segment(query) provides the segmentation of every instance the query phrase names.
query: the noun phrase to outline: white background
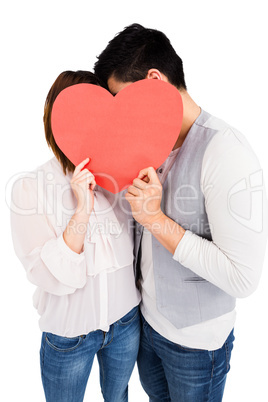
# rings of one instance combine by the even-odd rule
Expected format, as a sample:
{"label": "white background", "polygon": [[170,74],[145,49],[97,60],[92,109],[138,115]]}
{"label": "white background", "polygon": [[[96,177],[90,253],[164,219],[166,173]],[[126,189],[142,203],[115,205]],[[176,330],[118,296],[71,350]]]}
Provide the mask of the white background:
{"label": "white background", "polygon": [[[268,183],[267,130],[267,40],[268,36],[266,2],[259,0],[252,1],[242,0],[165,1],[161,2],[131,1],[64,1],[17,1],[10,0],[0,9],[1,49],[1,195],[1,261],[1,379],[0,400],[5,401],[44,401],[39,369],[40,333],[37,314],[32,306],[33,285],[28,282],[23,268],[13,251],[9,225],[9,211],[4,198],[5,187],[12,176],[16,173],[34,169],[52,156],[45,142],[42,120],[44,102],[48,91],[58,74],[65,70],[92,70],[96,57],[115,34],[131,23],[138,22],[147,27],[162,30],[170,39],[172,44],[183,60],[188,90],[193,99],[205,110],[223,119],[241,131],[248,139],[261,162]],[[267,284],[267,257],[259,289],[249,298],[238,301],[238,316],[235,331],[236,339],[224,398],[226,402],[268,401],[267,390]],[[102,401],[98,382],[98,368],[96,362],[89,380],[85,401]],[[130,382],[129,400],[142,402],[148,400],[139,383],[136,367]]]}

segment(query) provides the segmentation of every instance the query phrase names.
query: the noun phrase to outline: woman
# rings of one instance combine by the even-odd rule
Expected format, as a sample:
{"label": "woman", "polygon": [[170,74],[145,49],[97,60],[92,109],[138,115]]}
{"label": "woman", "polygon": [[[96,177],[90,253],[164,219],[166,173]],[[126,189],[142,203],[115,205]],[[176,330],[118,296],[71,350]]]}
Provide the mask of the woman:
{"label": "woman", "polygon": [[128,401],[127,385],[135,363],[139,346],[140,324],[138,307],[140,296],[135,286],[133,270],[133,249],[129,206],[122,193],[116,196],[97,186],[93,174],[85,167],[90,159],[83,160],[76,168],[57,146],[51,128],[51,114],[53,103],[60,91],[69,86],[82,83],[101,85],[93,73],[82,71],[67,71],[59,75],[49,92],[46,101],[44,113],[44,123],[46,140],[56,156],[29,174],[16,181],[12,189],[13,210],[11,214],[12,232],[15,251],[26,270],[28,279],[38,287],[34,295],[34,304],[41,317],[39,323],[42,334],[40,357],[42,379],[46,400],[56,402],[78,402],[83,400],[87,382],[95,355],[97,355],[100,369],[100,383],[104,401]]}

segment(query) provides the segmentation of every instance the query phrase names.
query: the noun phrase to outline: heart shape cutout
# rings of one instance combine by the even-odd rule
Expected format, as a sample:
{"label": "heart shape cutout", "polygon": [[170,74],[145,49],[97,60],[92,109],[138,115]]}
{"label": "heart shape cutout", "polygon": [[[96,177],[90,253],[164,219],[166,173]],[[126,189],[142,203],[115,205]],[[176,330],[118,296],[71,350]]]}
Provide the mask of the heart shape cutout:
{"label": "heart shape cutout", "polygon": [[123,89],[115,96],[102,87],[91,84],[78,84],[68,87],[59,93],[53,105],[51,119],[51,124],[54,137],[57,144],[62,151],[75,166],[88,157],[92,160],[86,167],[95,175],[97,184],[113,193],[118,193],[130,185],[141,169],[151,166],[158,168],[167,158],[177,139],[181,129],[183,109],[181,96],[178,90],[170,84],[159,80],[151,80],[145,79],[131,84]]}

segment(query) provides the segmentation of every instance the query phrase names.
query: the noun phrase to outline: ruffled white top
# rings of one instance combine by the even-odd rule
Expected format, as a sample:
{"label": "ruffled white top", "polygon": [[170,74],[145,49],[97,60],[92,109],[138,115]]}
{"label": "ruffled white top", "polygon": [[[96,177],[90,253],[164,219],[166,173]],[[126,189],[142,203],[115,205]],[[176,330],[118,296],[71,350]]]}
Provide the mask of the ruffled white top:
{"label": "ruffled white top", "polygon": [[35,170],[18,178],[12,187],[11,222],[12,234],[15,251],[26,271],[28,279],[38,287],[33,298],[35,307],[40,315],[39,325],[41,330],[63,336],[71,337],[91,332],[98,329],[108,331],[110,325],[119,319],[140,302],[140,295],[136,288],[133,270],[133,232],[134,226],[129,205],[122,192],[115,195],[97,186],[94,195],[94,209],[90,216],[82,252],[78,255],[66,245],[62,235],[76,208],[76,200],[70,186],[71,174],[64,175],[61,166],[55,157]]}

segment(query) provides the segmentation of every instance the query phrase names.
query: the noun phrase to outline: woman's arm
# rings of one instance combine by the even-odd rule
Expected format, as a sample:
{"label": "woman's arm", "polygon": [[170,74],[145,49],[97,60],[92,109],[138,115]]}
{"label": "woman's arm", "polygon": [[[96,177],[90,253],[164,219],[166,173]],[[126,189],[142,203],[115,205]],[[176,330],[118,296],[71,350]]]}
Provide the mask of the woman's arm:
{"label": "woman's arm", "polygon": [[63,234],[63,238],[68,247],[78,254],[82,252],[86,232],[89,219],[91,213],[94,205],[94,196],[93,191],[96,185],[95,179],[91,172],[86,169],[82,170],[87,163],[89,162],[89,158],[88,158],[82,162],[78,165],[74,171],[73,176],[71,182],[71,186],[77,200],[77,208],[75,213],[72,217],[67,226]]}
{"label": "woman's arm", "polygon": [[[83,203],[78,204],[74,215],[68,224],[65,230],[66,237],[59,233],[44,213],[38,213],[38,207],[43,212],[42,204],[46,202],[38,193],[38,181],[28,177],[19,179],[14,185],[12,191],[11,224],[12,235],[14,247],[16,254],[22,263],[26,271],[28,279],[35,285],[52,294],[61,295],[74,293],[77,288],[82,288],[86,282],[86,265],[84,253],[80,253],[84,239],[86,233],[77,233],[81,227],[77,226],[82,223],[85,227],[88,220],[93,205],[88,205],[88,214],[86,215],[87,210],[86,205],[82,208]],[[92,174],[87,176],[86,169],[80,177],[80,180],[84,181],[89,180],[88,176],[93,184]],[[74,182],[78,185],[78,176]],[[81,189],[77,187],[78,191],[81,193]],[[91,190],[88,192],[93,195]]]}

